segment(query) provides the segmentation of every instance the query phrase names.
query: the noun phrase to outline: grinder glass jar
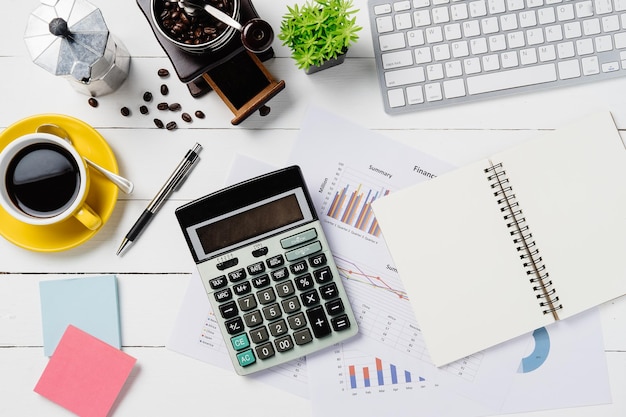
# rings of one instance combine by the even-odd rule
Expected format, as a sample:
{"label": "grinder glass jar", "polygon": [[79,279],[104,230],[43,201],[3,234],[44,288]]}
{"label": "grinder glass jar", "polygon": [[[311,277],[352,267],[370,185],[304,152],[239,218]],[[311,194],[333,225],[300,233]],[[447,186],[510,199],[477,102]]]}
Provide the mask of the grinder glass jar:
{"label": "grinder glass jar", "polygon": [[[196,13],[190,16],[176,1],[162,0],[152,0],[152,17],[159,31],[170,41],[185,51],[193,53],[204,53],[218,50],[230,41],[237,30],[216,19],[208,13]],[[239,20],[240,0],[206,0],[207,3],[217,8],[237,20]]]}

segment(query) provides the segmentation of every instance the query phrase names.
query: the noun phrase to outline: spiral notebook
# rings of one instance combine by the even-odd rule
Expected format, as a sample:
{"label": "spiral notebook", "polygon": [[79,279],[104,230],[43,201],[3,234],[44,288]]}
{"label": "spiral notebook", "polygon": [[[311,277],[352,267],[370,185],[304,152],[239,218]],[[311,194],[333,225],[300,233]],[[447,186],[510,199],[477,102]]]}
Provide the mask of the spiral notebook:
{"label": "spiral notebook", "polygon": [[574,124],[539,136],[517,147],[380,199],[372,205],[384,237],[407,291],[433,362],[440,366],[573,315],[626,293],[626,148],[609,113],[599,113],[580,120]]}

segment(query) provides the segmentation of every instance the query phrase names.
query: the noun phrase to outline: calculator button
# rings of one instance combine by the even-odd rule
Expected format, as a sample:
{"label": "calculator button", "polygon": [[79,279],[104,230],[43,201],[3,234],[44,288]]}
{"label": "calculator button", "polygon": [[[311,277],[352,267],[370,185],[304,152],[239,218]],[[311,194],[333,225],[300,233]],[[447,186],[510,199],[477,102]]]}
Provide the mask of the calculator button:
{"label": "calculator button", "polygon": [[209,280],[209,284],[212,289],[218,289],[223,287],[227,285],[228,281],[226,279],[225,275],[223,275]]}
{"label": "calculator button", "polygon": [[306,263],[303,259],[303,261],[297,262],[289,266],[292,273],[296,274],[300,274],[306,272],[308,268]]}
{"label": "calculator button", "polygon": [[271,288],[271,287],[264,290],[259,291],[255,294],[257,294],[257,298],[260,304],[268,304],[276,300],[275,294],[273,288]]}
{"label": "calculator button", "polygon": [[329,267],[324,267],[313,272],[316,282],[320,283],[321,284],[332,281],[333,277],[332,273]]}
{"label": "calculator button", "polygon": [[263,248],[259,248],[252,251],[252,255],[255,257],[259,257],[264,256],[268,253],[268,248],[266,247],[261,247]]}
{"label": "calculator button", "polygon": [[331,333],[331,329],[329,323],[321,305],[313,308],[306,311],[307,316],[315,337],[320,338],[326,336]]}
{"label": "calculator button", "polygon": [[306,325],[307,322],[305,317],[303,313],[299,313],[294,315],[287,318],[287,320],[291,329],[295,330],[300,328]]}
{"label": "calculator button", "polygon": [[292,297],[292,298],[285,300],[284,299],[281,303],[283,310],[286,314],[289,314],[297,311],[300,310],[301,306],[299,302],[297,297]]}
{"label": "calculator button", "polygon": [[312,341],[313,339],[310,330],[305,328],[294,333],[294,339],[296,344],[299,345],[303,345],[308,343]]}
{"label": "calculator button", "polygon": [[312,276],[308,273],[306,274],[298,277],[294,279],[296,287],[301,291],[305,291],[312,288],[314,286],[314,282]]}
{"label": "calculator button", "polygon": [[247,335],[245,333],[240,335],[232,337],[231,339],[231,343],[234,349],[238,351],[249,347],[250,343]]}
{"label": "calculator button", "polygon": [[246,281],[232,286],[233,291],[236,295],[240,296],[245,294],[251,291],[251,285],[249,281]]}
{"label": "calculator button", "polygon": [[275,268],[284,265],[284,257],[280,254],[275,256],[274,256],[266,260],[266,263],[269,268]]}
{"label": "calculator button", "polygon": [[258,262],[251,265],[250,265],[246,268],[249,274],[252,275],[257,275],[265,271],[265,266],[263,262]]}
{"label": "calculator button", "polygon": [[282,248],[287,249],[304,243],[317,238],[317,233],[315,229],[310,229],[305,231],[289,237],[281,239],[280,243]]}
{"label": "calculator button", "polygon": [[242,268],[228,273],[228,277],[231,282],[237,282],[242,280],[246,278],[246,274],[245,270]]}
{"label": "calculator button", "polygon": [[334,298],[338,296],[338,290],[335,283],[331,283],[323,286],[319,288],[321,296],[321,297],[326,300]]}
{"label": "calculator button", "polygon": [[231,299],[232,297],[232,293],[230,289],[231,288],[226,288],[226,289],[218,291],[214,293],[214,297],[217,302],[223,302]]}
{"label": "calculator button", "polygon": [[257,304],[256,300],[253,294],[251,294],[244,297],[239,298],[237,301],[239,308],[243,311],[248,311],[254,309],[257,305]]}
{"label": "calculator button", "polygon": [[250,349],[249,349],[245,351],[237,354],[237,358],[239,363],[239,365],[243,367],[248,366],[256,362],[256,359],[252,350]]}
{"label": "calculator button", "polygon": [[259,325],[263,322],[263,319],[259,310],[255,310],[255,311],[245,314],[244,313],[243,319],[246,325],[247,326],[251,328],[255,327]]}
{"label": "calculator button", "polygon": [[254,329],[250,331],[250,337],[252,341],[256,344],[266,341],[269,339],[269,334],[266,327],[262,326],[261,327]]}
{"label": "calculator button", "polygon": [[293,342],[290,336],[288,335],[287,335],[283,337],[275,340],[274,343],[276,347],[276,349],[280,352],[284,352],[289,350],[293,348],[294,346]]}
{"label": "calculator button", "polygon": [[310,255],[322,250],[321,242],[317,241],[307,245],[290,251],[285,253],[286,259],[291,262],[296,260]]}
{"label": "calculator button", "polygon": [[223,318],[228,319],[235,317],[238,313],[237,305],[234,301],[230,301],[230,302],[223,304],[219,306],[220,313]]}
{"label": "calculator button", "polygon": [[223,270],[236,266],[238,263],[238,258],[232,258],[230,259],[216,264],[216,268],[219,270]]}
{"label": "calculator button", "polygon": [[273,347],[270,342],[265,344],[257,347],[256,346],[255,350],[259,359],[263,360],[268,358],[274,356],[275,352]]}
{"label": "calculator button", "polygon": [[279,304],[275,303],[262,309],[265,319],[269,320],[273,320],[281,316],[282,315],[282,311],[280,309]]}
{"label": "calculator button", "polygon": [[290,281],[286,281],[275,286],[277,295],[282,298],[292,295],[295,291],[294,284]]}
{"label": "calculator button", "polygon": [[327,313],[332,316],[336,315],[345,311],[344,306],[342,301],[339,297],[326,303],[325,305]]}
{"label": "calculator button", "polygon": [[275,322],[269,324],[268,327],[271,335],[275,337],[281,336],[281,335],[285,334],[288,330],[286,322],[282,319]]}
{"label": "calculator button", "polygon": [[309,258],[309,263],[311,267],[316,268],[324,265],[327,263],[327,259],[325,254],[324,253],[316,255],[316,256]]}
{"label": "calculator button", "polygon": [[343,315],[338,317],[331,319],[331,323],[334,330],[336,331],[340,331],[346,329],[350,327],[350,322],[347,316]]}
{"label": "calculator button", "polygon": [[271,276],[274,281],[279,281],[288,277],[289,273],[286,267],[282,268],[271,272],[270,273]]}
{"label": "calculator button", "polygon": [[225,326],[228,333],[233,335],[236,334],[241,333],[244,329],[244,325],[242,320],[240,317],[236,317],[236,318],[229,321],[225,322]]}
{"label": "calculator button", "polygon": [[320,301],[319,295],[315,289],[314,289],[300,295],[302,302],[302,303],[305,307],[309,307],[318,304]]}
{"label": "calculator button", "polygon": [[252,284],[255,288],[261,288],[266,286],[269,285],[270,281],[269,276],[266,274],[257,277],[253,277],[251,280]]}

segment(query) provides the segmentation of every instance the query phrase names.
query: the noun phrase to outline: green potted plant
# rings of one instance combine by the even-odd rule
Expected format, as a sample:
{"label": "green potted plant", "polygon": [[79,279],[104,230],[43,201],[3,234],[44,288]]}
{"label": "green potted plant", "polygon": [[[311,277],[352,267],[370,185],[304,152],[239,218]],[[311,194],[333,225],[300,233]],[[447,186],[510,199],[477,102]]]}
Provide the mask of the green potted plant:
{"label": "green potted plant", "polygon": [[342,63],[349,46],[359,38],[357,32],[363,29],[356,24],[356,19],[355,15],[358,10],[353,8],[352,0],[308,0],[304,5],[287,6],[288,11],[283,17],[278,38],[291,49],[293,58],[299,68],[303,69],[308,74]]}

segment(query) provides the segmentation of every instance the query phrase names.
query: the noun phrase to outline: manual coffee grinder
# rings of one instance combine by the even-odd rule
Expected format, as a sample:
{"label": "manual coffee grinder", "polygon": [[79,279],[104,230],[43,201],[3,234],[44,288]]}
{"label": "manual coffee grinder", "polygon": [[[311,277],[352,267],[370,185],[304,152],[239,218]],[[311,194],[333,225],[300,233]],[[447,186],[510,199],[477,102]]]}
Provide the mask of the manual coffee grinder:
{"label": "manual coffee grinder", "polygon": [[86,0],[41,0],[41,4],[30,14],[24,37],[24,40],[34,63],[45,69],[52,74],[65,77],[77,91],[90,96],[99,96],[113,92],[124,82],[128,75],[130,63],[130,55],[120,40],[110,33],[100,10]]}
{"label": "manual coffee grinder", "polygon": [[[170,60],[181,82],[185,83],[193,97],[199,97],[214,90],[235,116],[230,122],[235,126],[257,111],[264,117],[270,110],[266,103],[285,87],[285,82],[274,78],[264,66],[262,62],[274,57],[274,51],[265,40],[261,41],[267,45],[256,51],[243,39],[247,31],[271,32],[271,27],[260,19],[250,0],[230,0],[231,8],[224,12],[236,23],[243,22],[238,29],[219,22],[215,27],[207,27],[198,22],[199,19],[211,18],[205,10],[184,10],[188,9],[202,9],[205,2],[211,6],[212,0],[171,1],[167,0],[137,0],[138,5],[146,17],[155,36]],[[211,38],[201,38],[202,33],[216,31]],[[191,28],[183,30],[186,24]],[[168,25],[166,19],[172,20]]]}

